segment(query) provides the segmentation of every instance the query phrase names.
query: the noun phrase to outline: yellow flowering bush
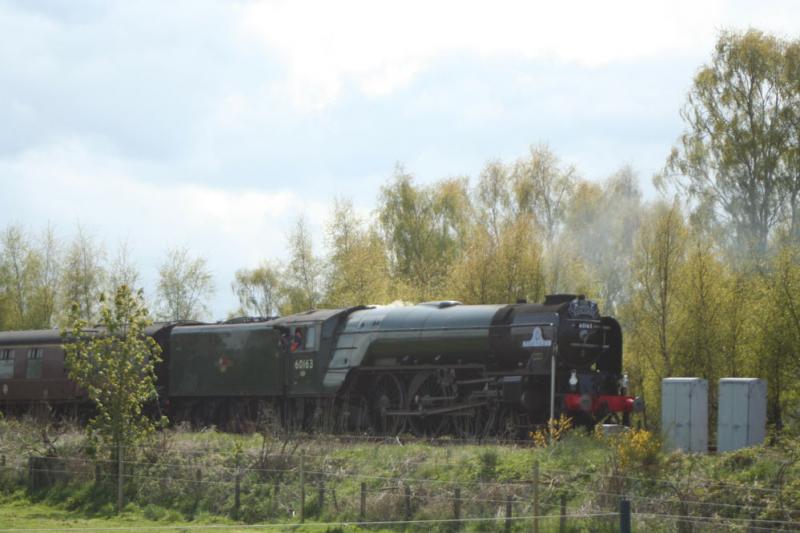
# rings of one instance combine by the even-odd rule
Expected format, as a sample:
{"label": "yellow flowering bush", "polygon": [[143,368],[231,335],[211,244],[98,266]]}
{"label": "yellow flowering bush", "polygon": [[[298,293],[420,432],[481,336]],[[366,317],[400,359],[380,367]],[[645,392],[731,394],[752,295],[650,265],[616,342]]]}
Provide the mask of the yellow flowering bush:
{"label": "yellow flowering bush", "polygon": [[632,429],[613,438],[613,449],[619,470],[627,471],[652,468],[658,465],[661,454],[662,444],[660,440],[654,433],[644,429]]}
{"label": "yellow flowering bush", "polygon": [[530,433],[530,436],[537,447],[545,447],[560,440],[573,426],[573,421],[571,417],[567,417],[562,413],[559,418],[549,420],[546,426]]}

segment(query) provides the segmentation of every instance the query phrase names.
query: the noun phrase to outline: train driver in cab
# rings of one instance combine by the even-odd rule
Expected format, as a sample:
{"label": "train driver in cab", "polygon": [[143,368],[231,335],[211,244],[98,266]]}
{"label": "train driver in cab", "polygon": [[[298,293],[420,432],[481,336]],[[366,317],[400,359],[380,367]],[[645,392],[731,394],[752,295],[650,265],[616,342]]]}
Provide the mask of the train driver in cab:
{"label": "train driver in cab", "polygon": [[290,352],[295,352],[299,350],[303,350],[304,346],[304,337],[303,328],[297,327],[292,338],[290,345]]}

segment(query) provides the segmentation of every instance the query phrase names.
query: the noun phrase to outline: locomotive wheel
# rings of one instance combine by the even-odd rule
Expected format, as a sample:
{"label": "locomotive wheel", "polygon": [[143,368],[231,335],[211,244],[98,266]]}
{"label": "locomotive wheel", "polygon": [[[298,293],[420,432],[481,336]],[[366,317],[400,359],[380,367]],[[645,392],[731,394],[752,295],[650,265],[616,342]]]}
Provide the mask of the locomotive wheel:
{"label": "locomotive wheel", "polygon": [[271,402],[262,400],[257,403],[257,409],[256,430],[261,433],[268,434],[279,434],[283,433],[283,427],[281,421],[281,416],[279,407]]}
{"label": "locomotive wheel", "polygon": [[404,417],[385,414],[389,411],[402,410],[405,404],[405,396],[403,386],[397,376],[387,373],[380,373],[375,376],[373,383],[367,396],[370,413],[370,423],[374,433],[382,435],[395,435],[403,430]]}
{"label": "locomotive wheel", "polygon": [[338,415],[338,432],[344,433],[353,432],[357,434],[362,434],[368,431],[370,427],[370,421],[369,404],[365,396],[357,391],[350,391],[343,399]]}
{"label": "locomotive wheel", "polygon": [[487,417],[486,407],[478,407],[461,412],[457,412],[450,416],[455,435],[462,439],[469,440],[480,440],[486,435]]}
{"label": "locomotive wheel", "polygon": [[[408,404],[408,409],[422,411],[431,407],[429,398],[446,396],[446,392],[435,372],[421,372],[414,377],[409,385]],[[409,422],[412,432],[417,436],[436,437],[446,432],[448,428],[449,416],[441,415],[409,416]]]}
{"label": "locomotive wheel", "polygon": [[498,408],[496,416],[495,434],[502,441],[515,441],[523,438],[523,424],[521,418],[514,408],[510,406],[503,406]]}

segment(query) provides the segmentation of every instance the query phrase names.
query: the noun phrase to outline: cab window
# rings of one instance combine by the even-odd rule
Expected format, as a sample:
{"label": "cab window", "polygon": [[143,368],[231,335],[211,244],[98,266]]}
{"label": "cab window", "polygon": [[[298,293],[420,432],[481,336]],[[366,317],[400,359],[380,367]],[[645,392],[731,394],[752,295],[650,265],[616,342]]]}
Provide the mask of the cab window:
{"label": "cab window", "polygon": [[305,349],[307,351],[313,351],[316,347],[316,328],[313,326],[306,328]]}
{"label": "cab window", "polygon": [[291,353],[313,351],[316,349],[316,328],[313,326],[296,326],[291,329],[288,346]]}

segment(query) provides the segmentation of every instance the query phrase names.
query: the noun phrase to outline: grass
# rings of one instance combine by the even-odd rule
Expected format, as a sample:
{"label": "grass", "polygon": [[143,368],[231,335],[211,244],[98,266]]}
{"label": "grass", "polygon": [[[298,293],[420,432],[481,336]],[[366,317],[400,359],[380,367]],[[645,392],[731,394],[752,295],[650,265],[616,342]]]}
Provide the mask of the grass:
{"label": "grass", "polygon": [[[272,435],[232,435],[213,431],[193,432],[182,429],[165,431],[135,452],[127,471],[125,513],[114,515],[114,465],[101,465],[98,479],[81,433],[73,428],[50,428],[49,445],[42,447],[42,428],[28,423],[0,421],[0,453],[6,457],[7,467],[0,470],[0,528],[44,528],[54,530],[95,527],[156,531],[199,530],[201,526],[224,526],[221,531],[360,531],[355,527],[315,526],[310,522],[332,524],[359,520],[362,483],[367,491],[366,521],[404,520],[409,512],[413,520],[441,520],[453,517],[455,488],[461,493],[460,516],[489,518],[489,522],[470,522],[465,531],[494,531],[502,528],[506,497],[513,496],[513,515],[528,516],[533,512],[532,469],[537,461],[540,467],[540,513],[557,516],[563,497],[569,514],[616,512],[621,494],[630,496],[635,512],[687,515],[712,522],[716,530],[733,529],[749,520],[800,521],[800,439],[780,438],[775,444],[724,454],[664,453],[653,434],[635,432],[616,439],[598,438],[576,430],[551,446],[537,448],[530,445],[460,445],[384,442],[348,442],[328,436],[287,441]],[[52,454],[69,475],[40,490],[27,490],[27,455]],[[613,531],[616,523],[614,517],[569,519],[567,531]],[[424,523],[394,528],[430,533],[454,531],[451,523]],[[667,520],[638,518],[641,530],[674,531],[676,524]],[[300,463],[304,464],[306,526],[299,526]],[[239,469],[240,503],[237,513],[234,493],[237,465]],[[543,522],[542,532],[557,530],[557,519]],[[528,520],[514,523],[513,531],[526,531]],[[319,484],[324,483],[324,505],[320,506]]]}
{"label": "grass", "polygon": [[[176,532],[187,531],[223,531],[229,533],[240,533],[258,531],[271,531],[318,532],[322,531],[347,533],[365,531],[355,526],[333,526],[310,523],[305,525],[295,524],[283,524],[245,525],[223,517],[207,515],[200,515],[190,521],[182,518],[162,508],[150,508],[141,509],[135,505],[129,504],[121,514],[117,515],[111,506],[105,506],[99,513],[88,515],[83,512],[70,511],[59,506],[32,500],[22,491],[0,496],[0,533],[15,531],[52,531],[75,530],[112,531],[120,533],[140,533],[144,530],[152,532],[163,531]],[[390,530],[370,528],[373,533],[378,533]],[[155,511],[159,516],[151,516]]]}
{"label": "grass", "polygon": [[[140,509],[130,506],[117,517],[112,506],[93,515],[68,510],[61,507],[39,501],[33,501],[23,492],[17,492],[0,497],[0,531],[11,529],[27,529],[42,528],[55,530],[98,528],[114,528],[118,531],[134,531],[134,528],[150,527],[154,529],[169,526],[184,526],[188,524],[184,519],[172,520],[168,519],[157,521],[146,519]],[[208,522],[201,519],[192,523],[197,525]],[[215,516],[214,523],[227,522]]]}

